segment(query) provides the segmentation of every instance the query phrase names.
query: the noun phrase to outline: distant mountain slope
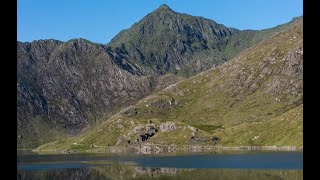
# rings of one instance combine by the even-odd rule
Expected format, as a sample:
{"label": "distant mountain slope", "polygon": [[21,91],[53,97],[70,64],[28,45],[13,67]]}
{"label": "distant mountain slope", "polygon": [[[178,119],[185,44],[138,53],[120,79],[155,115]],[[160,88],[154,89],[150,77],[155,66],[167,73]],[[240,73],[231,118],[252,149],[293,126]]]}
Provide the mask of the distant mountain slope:
{"label": "distant mountain slope", "polygon": [[230,59],[237,55],[238,54],[243,50],[257,43],[266,38],[271,36],[274,33],[278,32],[291,28],[293,24],[298,21],[302,20],[302,16],[301,16],[293,18],[290,22],[283,24],[279,25],[275,27],[261,30],[243,30],[238,33],[231,38],[224,51],[224,56],[225,54],[226,59]]}
{"label": "distant mountain slope", "polygon": [[[231,146],[248,145],[277,145],[281,146],[290,145],[299,146],[303,145],[302,139],[303,81],[303,19],[298,19],[285,31],[277,33],[246,50],[230,61],[222,65],[170,86],[159,92],[140,100],[137,104],[124,109],[101,124],[80,135],[59,141],[55,141],[41,146],[37,150],[50,149],[88,149],[91,144],[101,148],[111,145],[127,145],[133,143],[139,143],[174,144],[189,144],[193,142],[197,144],[212,144],[212,141],[203,141],[203,138],[210,138],[214,137],[218,144]],[[138,136],[145,133],[151,136],[143,141]],[[154,127],[158,131],[153,132]]]}

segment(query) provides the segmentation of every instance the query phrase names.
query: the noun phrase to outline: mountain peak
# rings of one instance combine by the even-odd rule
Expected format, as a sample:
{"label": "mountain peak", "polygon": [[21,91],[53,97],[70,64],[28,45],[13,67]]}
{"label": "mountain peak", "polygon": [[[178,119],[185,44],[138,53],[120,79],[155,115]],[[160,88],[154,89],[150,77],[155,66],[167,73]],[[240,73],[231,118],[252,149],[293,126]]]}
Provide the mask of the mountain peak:
{"label": "mountain peak", "polygon": [[158,7],[160,8],[165,8],[169,9],[171,8],[167,5],[165,4],[163,4]]}
{"label": "mountain peak", "polygon": [[173,11],[168,5],[164,4],[162,4],[162,5],[158,7],[155,11],[169,11],[173,12]]}

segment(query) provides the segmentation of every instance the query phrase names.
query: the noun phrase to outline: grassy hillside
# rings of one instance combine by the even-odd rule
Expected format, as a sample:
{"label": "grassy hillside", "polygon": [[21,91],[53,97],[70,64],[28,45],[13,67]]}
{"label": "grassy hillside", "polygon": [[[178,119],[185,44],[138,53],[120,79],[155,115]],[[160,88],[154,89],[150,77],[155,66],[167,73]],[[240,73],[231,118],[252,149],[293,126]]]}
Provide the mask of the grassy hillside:
{"label": "grassy hillside", "polygon": [[303,84],[302,80],[303,68],[303,38],[302,19],[298,19],[288,30],[277,33],[248,49],[229,62],[172,85],[157,93],[140,100],[136,105],[128,107],[105,121],[100,125],[80,135],[40,146],[37,150],[60,149],[88,149],[91,145],[96,148],[117,145],[127,145],[128,141],[134,142],[141,133],[147,132],[150,127],[157,127],[159,131],[142,144],[149,143],[179,145],[194,143],[199,144],[212,144],[212,141],[201,141],[196,139],[209,139],[214,136],[220,139],[219,144],[227,146],[252,145],[302,146],[302,108]]}
{"label": "grassy hillside", "polygon": [[276,26],[276,27],[260,30],[245,30],[241,31],[237,34],[232,37],[224,50],[224,54],[226,58],[226,59],[230,59],[234,57],[240,53],[240,52],[249,47],[271,36],[275,33],[291,28],[291,26],[296,23],[294,22],[300,21],[302,20],[302,16],[292,19],[290,22]]}
{"label": "grassy hillside", "polygon": [[289,145],[296,146],[303,146],[303,123],[302,119],[303,111],[302,105],[299,106],[265,122],[242,123],[242,124],[224,129],[225,130],[216,131],[214,134],[220,137],[224,137],[221,142],[222,145],[229,146],[244,146],[242,145],[249,146],[261,145],[264,146],[285,146]]}
{"label": "grassy hillside", "polygon": [[67,137],[65,130],[61,129],[55,129],[51,127],[46,123],[44,121],[42,117],[40,116],[36,116],[36,117],[32,119],[30,124],[21,126],[18,126],[17,131],[17,148],[19,149],[34,148],[46,142],[49,142],[58,139],[58,138]]}

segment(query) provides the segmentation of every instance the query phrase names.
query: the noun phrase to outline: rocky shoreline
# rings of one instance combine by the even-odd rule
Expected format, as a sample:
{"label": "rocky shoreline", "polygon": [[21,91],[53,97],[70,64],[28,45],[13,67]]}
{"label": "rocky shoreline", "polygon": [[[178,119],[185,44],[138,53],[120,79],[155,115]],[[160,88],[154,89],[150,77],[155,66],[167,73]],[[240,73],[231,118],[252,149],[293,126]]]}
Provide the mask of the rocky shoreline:
{"label": "rocky shoreline", "polygon": [[270,146],[247,146],[229,147],[217,146],[215,147],[221,150],[241,150],[245,150],[262,151],[303,151],[303,146]]}
{"label": "rocky shoreline", "polygon": [[34,152],[43,152],[58,153],[67,154],[83,152],[96,153],[120,153],[127,152],[141,154],[155,154],[162,153],[185,152],[200,152],[223,151],[303,151],[303,146],[236,146],[232,147],[220,146],[198,146],[182,145],[178,146],[172,145],[155,145],[147,144],[149,145],[133,146],[114,146],[106,148],[93,148],[86,150],[59,150],[55,149],[41,150],[31,150]]}

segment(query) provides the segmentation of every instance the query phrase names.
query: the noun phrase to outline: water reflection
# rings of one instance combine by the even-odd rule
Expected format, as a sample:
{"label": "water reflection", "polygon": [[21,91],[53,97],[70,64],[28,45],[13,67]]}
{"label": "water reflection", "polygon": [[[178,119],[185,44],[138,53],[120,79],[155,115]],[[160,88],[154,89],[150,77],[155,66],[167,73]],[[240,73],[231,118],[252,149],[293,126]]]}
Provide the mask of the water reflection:
{"label": "water reflection", "polygon": [[75,154],[65,155],[57,154],[53,155],[25,154],[21,154],[17,156],[17,180],[34,179],[123,179],[232,179],[263,179],[291,179],[295,180],[302,179],[303,174],[302,165],[302,152],[246,152],[244,153],[214,153],[180,154],[154,155],[115,154]]}
{"label": "water reflection", "polygon": [[140,167],[138,166],[134,168],[137,173],[153,175],[154,174],[170,174],[175,175],[177,172],[177,168],[165,168],[149,167]]}
{"label": "water reflection", "polygon": [[283,170],[247,169],[188,169],[166,168],[141,167],[137,166],[128,166],[118,164],[110,166],[104,166],[89,168],[72,168],[62,169],[40,170],[26,170],[18,171],[17,176],[17,180],[45,179],[80,179],[78,180],[87,179],[159,179],[229,179],[233,180],[243,179],[247,180],[252,179],[262,180],[279,179],[283,179],[298,180],[302,179],[303,174],[303,170]]}

